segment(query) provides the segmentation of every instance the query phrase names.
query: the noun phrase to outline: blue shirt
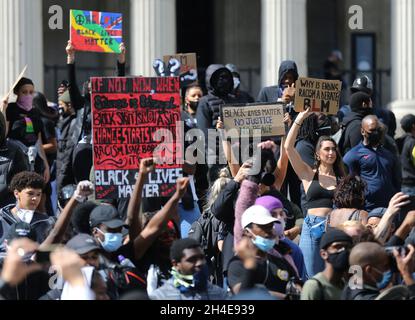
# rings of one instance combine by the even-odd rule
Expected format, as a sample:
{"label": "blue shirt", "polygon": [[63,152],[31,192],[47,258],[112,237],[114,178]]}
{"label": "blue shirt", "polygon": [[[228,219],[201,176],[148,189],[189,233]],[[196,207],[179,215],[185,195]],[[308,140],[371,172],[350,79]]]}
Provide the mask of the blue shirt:
{"label": "blue shirt", "polygon": [[304,281],[308,280],[308,275],[307,275],[305,263],[303,254],[299,246],[288,238],[285,238],[279,241],[283,242],[288,245],[291,249],[291,256],[297,269],[300,278]]}
{"label": "blue shirt", "polygon": [[361,142],[346,153],[343,159],[344,163],[347,165],[350,174],[359,175],[367,184],[367,189],[365,195],[366,199],[365,206],[365,210],[368,211],[378,207],[388,207],[388,204],[392,196],[400,190],[400,183],[399,170],[397,166],[399,160],[389,151],[380,145],[376,150],[369,146],[366,146]]}

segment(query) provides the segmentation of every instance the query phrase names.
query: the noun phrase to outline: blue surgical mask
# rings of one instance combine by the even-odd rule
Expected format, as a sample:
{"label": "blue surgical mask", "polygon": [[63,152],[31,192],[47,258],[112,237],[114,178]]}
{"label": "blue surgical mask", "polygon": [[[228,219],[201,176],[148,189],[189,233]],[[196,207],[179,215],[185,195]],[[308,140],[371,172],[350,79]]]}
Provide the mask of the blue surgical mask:
{"label": "blue surgical mask", "polygon": [[120,233],[111,233],[107,232],[105,233],[101,230],[98,227],[97,230],[103,234],[105,238],[103,242],[99,239],[98,240],[100,243],[103,249],[108,252],[113,252],[117,250],[121,247],[122,243],[122,234]]}
{"label": "blue surgical mask", "polygon": [[[382,273],[382,275],[383,275],[381,280],[376,283],[377,288],[381,290],[385,288],[390,282],[392,278],[393,274],[391,270],[389,270]],[[375,270],[379,272],[381,272],[377,270],[377,269]]]}
{"label": "blue surgical mask", "polygon": [[253,244],[259,249],[264,252],[268,252],[269,251],[273,248],[276,243],[276,240],[274,239],[268,239],[260,236],[253,233],[248,229],[249,232],[255,236],[255,239],[252,240]]}

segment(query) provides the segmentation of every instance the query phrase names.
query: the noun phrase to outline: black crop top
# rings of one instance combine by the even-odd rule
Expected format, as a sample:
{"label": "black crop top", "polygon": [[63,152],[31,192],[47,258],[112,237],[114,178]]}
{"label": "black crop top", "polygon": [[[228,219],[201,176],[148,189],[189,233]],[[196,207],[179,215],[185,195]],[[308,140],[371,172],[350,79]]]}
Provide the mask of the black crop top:
{"label": "black crop top", "polygon": [[331,190],[326,189],[321,186],[319,182],[319,174],[317,170],[309,187],[306,194],[306,205],[307,209],[318,208],[333,208],[333,201],[335,189]]}

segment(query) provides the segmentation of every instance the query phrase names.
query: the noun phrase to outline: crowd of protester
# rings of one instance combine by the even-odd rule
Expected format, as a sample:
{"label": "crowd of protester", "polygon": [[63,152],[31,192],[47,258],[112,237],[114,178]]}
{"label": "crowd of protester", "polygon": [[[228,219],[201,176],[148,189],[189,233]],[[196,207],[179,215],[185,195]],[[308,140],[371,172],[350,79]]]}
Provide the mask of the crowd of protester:
{"label": "crowd of protester", "polygon": [[[203,155],[208,163],[184,164],[182,178],[177,179],[175,194],[169,198],[146,198],[142,196],[143,187],[156,164],[153,158],[141,159],[133,193],[128,199],[98,200],[94,196],[93,140],[91,120],[91,87],[88,81],[79,89],[76,78],[75,51],[70,41],[66,47],[68,78],[58,85],[58,104],[50,103],[29,78],[22,78],[13,89],[17,101],[2,100],[0,119],[0,297],[7,300],[68,300],[73,299],[98,300],[119,299],[222,300],[231,298],[329,300],[412,299],[415,295],[415,116],[409,113],[399,123],[406,134],[395,139],[396,120],[386,108],[372,105],[372,81],[366,76],[359,77],[351,86],[349,104],[341,107],[337,116],[307,111],[294,112],[295,82],[299,76],[295,61],[283,61],[278,69],[278,84],[261,89],[256,102],[281,102],[285,109],[284,123],[288,129],[285,137],[266,138],[249,149],[258,151],[260,157],[238,162],[239,142],[218,139],[215,148],[207,143]],[[224,124],[220,116],[220,105],[231,103],[251,103],[256,101],[245,91],[236,66],[215,64],[206,69],[206,89],[194,84],[183,91],[182,119],[186,130],[197,128],[203,131],[207,140],[209,128],[224,133]],[[121,43],[117,64],[117,76],[125,77],[126,47]],[[219,162],[218,148],[223,148],[224,162]],[[260,165],[259,172],[252,173],[254,164]]]}

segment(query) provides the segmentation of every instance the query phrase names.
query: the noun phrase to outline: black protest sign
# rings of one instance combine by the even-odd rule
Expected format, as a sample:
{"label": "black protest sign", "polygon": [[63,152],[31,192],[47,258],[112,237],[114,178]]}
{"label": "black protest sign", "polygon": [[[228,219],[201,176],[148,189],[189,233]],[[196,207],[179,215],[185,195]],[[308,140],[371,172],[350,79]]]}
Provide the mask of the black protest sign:
{"label": "black protest sign", "polygon": [[176,121],[180,121],[180,108],[179,79],[175,77],[152,78],[140,77],[131,78],[121,77],[98,78],[91,78],[92,89],[93,147],[96,199],[103,199],[124,198],[131,195],[138,171],[140,159],[150,157],[163,158],[166,163],[156,165],[155,171],[149,175],[148,183],[144,185],[143,196],[148,197],[169,197],[175,192],[175,180],[182,175],[181,148],[181,134],[176,125]]}

